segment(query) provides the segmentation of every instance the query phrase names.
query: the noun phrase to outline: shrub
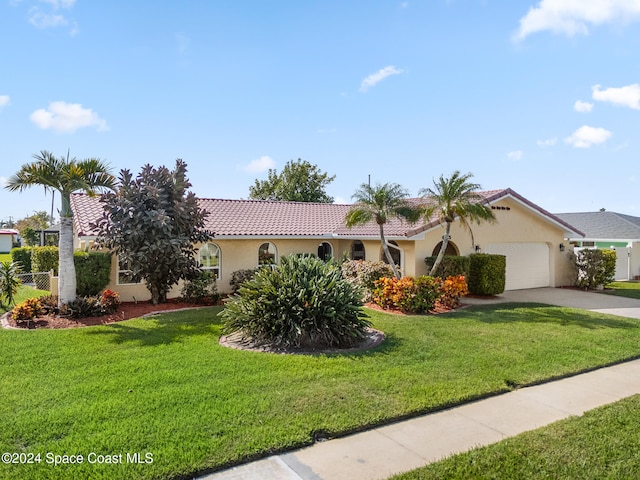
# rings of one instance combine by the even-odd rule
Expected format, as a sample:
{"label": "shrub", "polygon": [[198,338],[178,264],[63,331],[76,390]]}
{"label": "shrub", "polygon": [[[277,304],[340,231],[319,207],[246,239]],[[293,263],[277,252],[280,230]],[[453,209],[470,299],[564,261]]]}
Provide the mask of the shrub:
{"label": "shrub", "polygon": [[32,272],[48,272],[52,270],[54,271],[54,275],[58,275],[58,247],[52,246],[43,246],[41,247],[34,247],[32,251]]}
{"label": "shrub", "polygon": [[14,303],[14,298],[17,293],[19,287],[22,283],[18,276],[20,272],[19,264],[9,261],[0,262],[0,304],[3,304],[6,300],[6,305],[9,306]]}
{"label": "shrub", "polygon": [[376,262],[361,260],[346,260],[341,264],[342,277],[360,289],[362,293],[362,300],[366,302],[373,300],[373,292],[376,287],[375,282],[381,278],[389,278],[394,277],[392,268],[387,264],[381,261]]}
{"label": "shrub", "polygon": [[614,281],[615,276],[616,254],[615,250],[584,249],[577,252],[575,259],[577,270],[577,277],[576,286],[588,289],[594,289],[605,286]]}
{"label": "shrub", "polygon": [[238,332],[245,338],[259,344],[269,344],[279,348],[302,347],[318,348],[335,347],[349,347],[357,344],[366,335],[366,329],[370,324],[362,311],[359,290],[343,278],[339,267],[331,262],[327,263],[316,257],[306,256],[286,256],[281,258],[281,264],[274,269],[259,269],[251,279],[244,282],[237,293],[230,297],[225,308],[220,314],[223,318],[223,331],[227,333]]}
{"label": "shrub", "polygon": [[60,315],[73,319],[89,317],[95,317],[103,315],[104,313],[102,306],[100,302],[100,297],[96,296],[78,296],[76,299],[64,305],[60,312]]}
{"label": "shrub", "polygon": [[[445,279],[451,276],[456,276],[463,275],[468,278],[469,272],[470,260],[468,256],[444,256],[436,272],[436,276]],[[425,257],[425,262],[429,272],[430,271],[437,257],[435,256]]]}
{"label": "shrub", "polygon": [[182,290],[182,296],[184,300],[193,303],[214,304],[218,302],[220,298],[217,289],[216,278],[215,273],[201,270],[195,277],[184,282]]}
{"label": "shrub", "polygon": [[102,309],[105,314],[111,314],[116,312],[120,304],[119,294],[117,292],[107,289],[103,291],[100,297],[100,302]]}
{"label": "shrub", "polygon": [[59,313],[58,304],[58,296],[51,294],[49,295],[42,296],[38,298],[41,305],[41,315],[54,315]]}
{"label": "shrub", "polygon": [[232,293],[236,293],[244,282],[252,278],[255,273],[256,273],[257,269],[242,269],[233,272],[231,277],[230,284],[232,288]]}
{"label": "shrub", "polygon": [[497,295],[504,292],[506,277],[506,256],[502,255],[488,254],[480,254],[470,254],[470,267],[468,280],[468,288],[470,293],[477,295]]}
{"label": "shrub", "polygon": [[384,308],[396,308],[406,313],[424,313],[432,309],[435,303],[440,297],[442,293],[442,280],[437,277],[421,276],[416,279],[412,277],[404,277],[400,279],[384,277],[376,281],[376,287],[373,294],[374,301],[380,306]]}
{"label": "shrub", "polygon": [[456,276],[449,276],[443,281],[442,288],[442,294],[437,301],[438,304],[446,308],[454,308],[458,306],[460,297],[467,295],[469,292],[467,283],[465,277],[461,274]]}
{"label": "shrub", "polygon": [[91,296],[99,294],[108,284],[110,279],[111,263],[112,258],[110,253],[99,251],[92,251],[88,252],[76,251],[74,254],[74,263],[76,271],[76,276],[77,284],[76,291],[78,295],[85,296]]}
{"label": "shrub", "polygon": [[18,247],[12,249],[10,253],[13,262],[19,264],[23,273],[32,273],[32,255],[33,247]]}
{"label": "shrub", "polygon": [[30,298],[17,305],[15,305],[11,313],[13,319],[17,322],[28,321],[36,317],[41,314],[42,310],[42,306],[37,298]]}

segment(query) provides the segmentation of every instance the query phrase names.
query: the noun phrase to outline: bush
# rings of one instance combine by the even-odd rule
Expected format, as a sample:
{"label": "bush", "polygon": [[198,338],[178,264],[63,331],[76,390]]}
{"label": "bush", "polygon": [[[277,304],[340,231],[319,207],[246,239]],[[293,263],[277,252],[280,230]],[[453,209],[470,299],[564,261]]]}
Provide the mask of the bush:
{"label": "bush", "polygon": [[227,301],[226,307],[220,314],[223,318],[223,332],[228,333],[239,332],[243,337],[257,344],[268,344],[279,348],[304,347],[312,348],[349,347],[356,345],[366,334],[366,328],[370,326],[362,311],[359,290],[343,278],[339,267],[331,261],[327,263],[316,257],[285,256],[281,258],[281,264],[274,269],[261,269],[250,279],[243,283],[238,292]]}
{"label": "bush", "polygon": [[94,296],[100,293],[109,284],[111,268],[111,254],[106,252],[98,251],[92,251],[88,252],[76,251],[74,254],[74,263],[76,271],[76,276],[77,284],[76,291],[79,296]]}
{"label": "bush", "polygon": [[55,315],[59,313],[58,304],[58,296],[52,294],[39,297],[38,300],[41,305],[41,315]]}
{"label": "bush", "polygon": [[30,298],[17,305],[15,305],[11,312],[12,318],[17,322],[28,321],[36,317],[41,314],[42,310],[42,306],[37,298]]}
{"label": "bush", "polygon": [[22,283],[18,276],[20,272],[19,264],[13,262],[5,261],[0,263],[0,306],[6,301],[6,305],[9,306],[14,303],[14,299],[19,287]]}
{"label": "bush", "polygon": [[576,286],[587,289],[595,289],[599,287],[603,287],[614,281],[616,264],[616,250],[584,249],[577,252],[575,259],[577,270],[577,277]]}
{"label": "bush", "polygon": [[238,270],[233,272],[231,277],[230,284],[232,288],[232,293],[236,293],[244,282],[252,278],[255,273],[256,273],[257,269],[244,269]]}
{"label": "bush", "polygon": [[427,312],[433,308],[436,302],[442,296],[442,286],[443,282],[439,277],[421,276],[416,279],[412,277],[404,277],[400,279],[384,277],[375,282],[376,288],[374,289],[373,296],[375,303],[384,308],[395,308],[407,313],[423,313]]}
{"label": "bush", "polygon": [[376,287],[375,282],[381,278],[389,278],[394,277],[392,267],[381,261],[376,262],[361,260],[346,260],[341,264],[342,277],[360,289],[362,293],[362,300],[366,302],[373,300],[373,292]]}
{"label": "bush", "polygon": [[89,317],[97,317],[103,315],[104,313],[100,300],[100,297],[96,296],[78,296],[76,299],[64,305],[60,311],[60,315],[73,319]]}
{"label": "bush", "polygon": [[214,304],[218,302],[220,298],[217,289],[216,278],[215,273],[201,270],[195,277],[189,280],[185,280],[182,290],[182,294],[183,300],[193,303]]}
{"label": "bush", "polygon": [[10,253],[13,262],[19,264],[23,273],[32,273],[32,255],[33,247],[18,247],[12,249]]}
{"label": "bush", "polygon": [[461,274],[456,276],[450,276],[445,279],[442,285],[442,295],[437,301],[438,304],[446,308],[454,308],[458,306],[460,297],[467,295],[469,292],[467,283],[465,277]]}
{"label": "bush", "polygon": [[[451,276],[457,276],[462,275],[468,278],[469,272],[470,260],[468,256],[444,256],[436,272],[436,276],[445,279]],[[437,257],[435,256],[425,257],[425,262],[429,272],[430,271]]]}
{"label": "bush", "polygon": [[120,304],[119,294],[117,292],[107,289],[100,295],[100,303],[102,307],[102,311],[106,314],[111,314],[116,312]]}
{"label": "bush", "polygon": [[32,272],[48,272],[52,270],[54,271],[54,275],[58,275],[58,247],[50,246],[44,246],[42,247],[34,247],[32,251]]}
{"label": "bush", "polygon": [[488,254],[481,254],[472,254],[469,256],[470,262],[469,276],[467,280],[469,292],[476,295],[497,295],[504,292],[506,277],[506,256],[502,255]]}

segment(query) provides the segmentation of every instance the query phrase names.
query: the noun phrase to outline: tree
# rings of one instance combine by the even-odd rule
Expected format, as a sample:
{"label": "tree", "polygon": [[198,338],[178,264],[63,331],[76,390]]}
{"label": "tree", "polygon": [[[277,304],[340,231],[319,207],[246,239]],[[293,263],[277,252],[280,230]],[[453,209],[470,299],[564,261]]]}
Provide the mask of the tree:
{"label": "tree", "polygon": [[325,193],[325,187],[335,179],[335,175],[330,177],[325,173],[321,172],[317,167],[304,160],[299,159],[295,162],[291,160],[285,166],[279,175],[275,169],[269,169],[267,180],[260,181],[256,180],[254,185],[249,188],[251,199],[262,200],[293,201],[300,202],[332,203],[334,199]]}
{"label": "tree", "polygon": [[19,231],[21,236],[25,241],[28,246],[33,246],[39,244],[40,236],[38,231],[43,230],[49,227],[49,214],[45,211],[36,211],[34,214],[19,220],[15,224],[15,228]]}
{"label": "tree", "polygon": [[495,222],[495,216],[484,198],[477,192],[482,186],[468,181],[474,176],[470,173],[462,175],[456,170],[449,178],[445,178],[441,175],[438,181],[434,181],[434,188],[424,188],[420,192],[426,202],[425,215],[427,222],[434,214],[440,224],[445,223],[445,232],[440,250],[430,272],[430,276],[434,276],[444,256],[450,237],[451,225],[457,218],[464,229],[468,230],[474,244],[473,234],[471,228],[471,222],[479,223],[483,221]]}
{"label": "tree", "polygon": [[378,183],[374,188],[367,184],[362,184],[356,191],[352,197],[356,202],[347,213],[345,219],[345,225],[350,228],[357,225],[363,225],[373,220],[378,224],[382,247],[386,258],[396,278],[400,279],[400,274],[392,258],[384,233],[384,225],[392,218],[398,218],[406,220],[410,223],[414,223],[420,218],[422,211],[420,207],[412,205],[407,201],[408,192],[399,185],[392,183],[386,183],[382,185]]}
{"label": "tree", "polygon": [[44,150],[37,154],[33,154],[34,162],[24,164],[16,174],[9,178],[5,188],[11,191],[21,191],[33,186],[43,186],[46,191],[58,191],[61,198],[59,248],[59,262],[58,301],[59,307],[76,299],[76,278],[73,254],[73,215],[70,205],[70,194],[81,189],[91,197],[100,191],[114,188],[115,178],[109,171],[108,164],[97,158],[79,160],[75,158],[63,157],[56,158],[52,153]]}
{"label": "tree", "polygon": [[199,207],[195,195],[187,189],[192,186],[186,176],[187,165],[178,158],[173,172],[163,166],[156,169],[146,164],[135,179],[129,170],[121,170],[119,177],[119,190],[115,193],[107,193],[100,198],[104,209],[102,218],[93,227],[99,230],[97,242],[117,255],[120,263],[126,265],[133,278],[143,280],[151,294],[151,303],[156,304],[166,302],[168,291],[181,280],[195,277],[199,271],[195,254],[195,243],[204,242],[212,238],[213,234],[204,229],[204,220],[209,213]]}

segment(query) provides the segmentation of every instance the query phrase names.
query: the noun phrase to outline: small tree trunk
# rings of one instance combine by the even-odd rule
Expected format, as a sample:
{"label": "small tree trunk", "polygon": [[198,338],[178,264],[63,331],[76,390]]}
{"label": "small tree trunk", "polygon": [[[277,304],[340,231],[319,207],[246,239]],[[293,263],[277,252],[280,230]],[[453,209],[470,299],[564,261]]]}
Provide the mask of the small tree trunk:
{"label": "small tree trunk", "polygon": [[444,256],[450,237],[450,231],[451,223],[447,222],[446,225],[445,234],[443,237],[441,248],[438,254],[430,272],[428,276],[434,276]]}
{"label": "small tree trunk", "polygon": [[384,234],[383,228],[383,224],[379,224],[380,234],[383,249],[386,258],[393,271],[394,275],[397,279],[402,278],[393,260],[386,241]]}
{"label": "small tree trunk", "polygon": [[76,276],[73,252],[73,217],[66,216],[62,216],[59,237],[58,291],[58,307],[76,300]]}

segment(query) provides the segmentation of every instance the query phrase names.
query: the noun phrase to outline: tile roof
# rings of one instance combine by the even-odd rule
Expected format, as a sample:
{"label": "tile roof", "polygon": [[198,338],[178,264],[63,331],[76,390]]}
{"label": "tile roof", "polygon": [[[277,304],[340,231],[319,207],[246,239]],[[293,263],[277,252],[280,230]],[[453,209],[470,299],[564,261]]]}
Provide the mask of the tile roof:
{"label": "tile roof", "polygon": [[[314,203],[247,200],[203,199],[198,199],[200,207],[209,212],[205,224],[207,229],[214,232],[217,237],[314,237],[379,238],[379,226],[373,222],[365,225],[348,228],[344,225],[344,218],[352,205]],[[90,224],[102,216],[102,205],[99,201],[99,197],[91,197],[80,193],[71,195],[71,206],[74,213],[75,228],[79,236],[95,236],[96,232],[90,228]],[[412,224],[398,219],[392,219],[384,226],[385,236],[392,238],[407,238],[440,225],[434,217],[429,222]],[[512,196],[555,223],[573,231],[572,227],[509,189],[479,192],[489,204],[507,196]],[[417,203],[420,199],[410,199],[411,202]]]}
{"label": "tile roof", "polygon": [[615,240],[613,239],[628,240],[640,240],[640,218],[609,211],[598,212],[564,213],[555,214],[557,217],[575,226],[584,232],[585,238],[592,239]]}

